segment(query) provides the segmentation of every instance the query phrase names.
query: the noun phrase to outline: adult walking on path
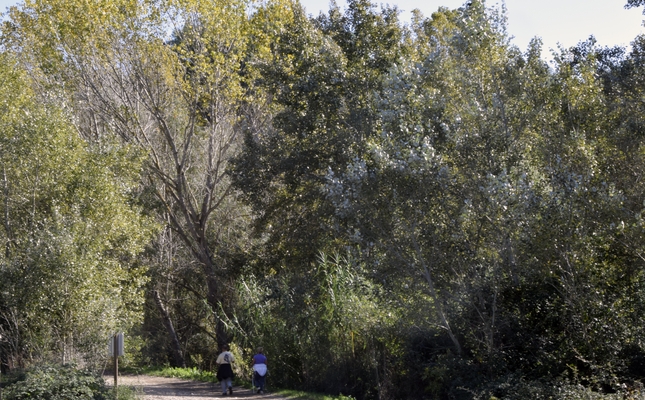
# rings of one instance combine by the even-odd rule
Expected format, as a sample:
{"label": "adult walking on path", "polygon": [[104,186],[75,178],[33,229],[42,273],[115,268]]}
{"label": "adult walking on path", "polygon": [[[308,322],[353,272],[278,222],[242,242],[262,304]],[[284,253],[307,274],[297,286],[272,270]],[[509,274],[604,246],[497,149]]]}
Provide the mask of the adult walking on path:
{"label": "adult walking on path", "polygon": [[263,394],[265,389],[265,381],[267,370],[267,359],[263,351],[263,347],[258,347],[257,354],[253,356],[252,366],[253,368],[253,385],[258,388],[258,393]]}
{"label": "adult walking on path", "polygon": [[231,364],[235,361],[232,353],[230,353],[228,345],[222,345],[222,351],[215,362],[218,364],[218,369],[216,377],[220,381],[223,394],[223,396],[227,396],[227,389],[229,395],[233,395],[232,380],[234,376]]}
{"label": "adult walking on path", "polygon": [[[221,399],[221,394],[217,392],[218,385],[214,383],[209,383],[173,378],[159,377],[144,375],[119,375],[119,386],[131,386],[136,388],[138,392],[143,394],[142,399],[145,400],[212,400]],[[275,400],[284,400],[284,397],[276,395],[262,395],[254,394],[251,390],[238,387],[234,387],[234,395],[229,397],[232,399],[252,399]],[[112,376],[106,376],[106,384],[110,385],[114,382]]]}

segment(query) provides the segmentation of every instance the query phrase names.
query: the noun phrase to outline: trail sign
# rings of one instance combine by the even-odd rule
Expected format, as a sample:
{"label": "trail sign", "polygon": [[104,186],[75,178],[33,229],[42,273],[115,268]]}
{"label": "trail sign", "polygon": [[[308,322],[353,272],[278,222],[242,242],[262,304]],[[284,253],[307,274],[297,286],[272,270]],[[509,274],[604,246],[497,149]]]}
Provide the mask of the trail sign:
{"label": "trail sign", "polygon": [[[124,335],[122,332],[114,335],[110,340],[108,344],[109,357],[120,356],[124,356]],[[114,352],[116,348],[116,353]]]}
{"label": "trail sign", "polygon": [[118,400],[118,357],[124,355],[124,334],[121,332],[114,335],[109,342],[108,345],[109,356],[113,357],[114,363],[114,382],[115,398]]}

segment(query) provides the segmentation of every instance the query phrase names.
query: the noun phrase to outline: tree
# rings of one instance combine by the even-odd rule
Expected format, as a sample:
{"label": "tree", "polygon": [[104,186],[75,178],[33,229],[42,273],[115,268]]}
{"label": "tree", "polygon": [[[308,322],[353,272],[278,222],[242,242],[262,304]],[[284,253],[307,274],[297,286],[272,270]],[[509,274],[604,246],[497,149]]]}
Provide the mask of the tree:
{"label": "tree", "polygon": [[[226,343],[228,339],[219,311],[227,311],[234,295],[228,283],[242,254],[247,211],[235,201],[235,194],[225,173],[228,160],[237,151],[242,116],[258,110],[250,105],[251,99],[262,100],[251,83],[253,56],[248,53],[253,33],[267,27],[275,14],[287,13],[289,3],[269,2],[251,12],[252,1],[117,1],[91,5],[71,0],[61,0],[53,3],[26,2],[22,9],[13,9],[7,31],[10,43],[26,62],[39,68],[42,85],[53,85],[59,76],[64,84],[53,88],[65,92],[75,110],[80,131],[89,142],[116,135],[125,144],[136,146],[146,153],[145,189],[153,194],[160,220],[168,222],[196,263],[187,263],[185,273],[200,273],[207,285],[206,298],[216,320],[218,343]],[[269,29],[252,47],[260,54],[264,49]],[[166,40],[169,26],[173,29],[172,40]]]}
{"label": "tree", "polygon": [[305,272],[294,277],[284,274],[266,277],[249,273],[239,283],[242,294],[236,321],[243,334],[239,336],[243,346],[253,348],[261,344],[271,356],[272,367],[284,372],[273,378],[274,384],[332,393],[371,397],[377,392],[384,398],[391,387],[387,378],[379,379],[384,368],[381,359],[384,354],[382,348],[398,340],[392,335],[400,315],[388,306],[380,286],[366,278],[365,265],[361,265],[350,257],[330,256],[321,253],[317,261]]}
{"label": "tree", "polygon": [[[563,51],[553,71],[539,58],[539,42],[533,41],[525,55],[508,44],[503,15],[484,8],[483,2],[471,2],[457,10],[442,9],[427,20],[417,19],[412,53],[389,71],[380,99],[381,132],[367,137],[367,151],[341,171],[328,171],[326,192],[346,235],[378,269],[380,277],[409,312],[407,320],[434,326],[445,332],[460,360],[473,359],[485,365],[489,382],[504,368],[542,376],[549,373],[591,375],[610,385],[612,372],[623,368],[619,359],[612,357],[629,340],[614,326],[627,326],[631,317],[609,312],[607,305],[622,301],[606,286],[641,263],[635,253],[628,255],[615,240],[623,235],[612,221],[631,219],[623,204],[625,191],[638,186],[634,181],[618,190],[616,178],[605,173],[626,156],[617,151],[613,123],[622,119],[608,116],[592,57],[576,57],[575,51]],[[639,277],[615,286],[638,288]],[[413,308],[405,303],[413,290]],[[535,367],[549,364],[550,372]],[[540,352],[549,360],[533,357]],[[463,363],[454,368],[468,370]]]}
{"label": "tree", "polygon": [[55,355],[64,361],[81,358],[95,362],[111,332],[129,328],[141,318],[143,296],[141,290],[146,281],[145,270],[137,258],[150,238],[154,227],[150,220],[142,216],[133,196],[142,160],[138,153],[127,148],[90,148],[77,135],[66,112],[53,104],[41,103],[30,88],[30,81],[17,63],[7,54],[0,54],[0,79],[4,83],[0,91],[0,100],[5,105],[0,113],[0,162],[2,166],[2,208],[3,222],[0,237],[3,244],[0,266],[3,278],[0,284],[0,332],[9,345],[9,360],[14,366],[27,364],[33,358],[47,359]]}
{"label": "tree", "polygon": [[[512,248],[499,248],[499,241],[487,236],[504,237],[501,246],[512,246],[514,235],[499,203],[490,198],[497,185],[505,185],[517,178],[512,169],[521,157],[518,140],[524,129],[512,113],[518,105],[513,98],[521,69],[514,70],[521,56],[517,51],[508,48],[501,15],[488,15],[481,3],[472,1],[468,6],[452,11],[444,9],[414,26],[416,38],[414,52],[391,69],[380,96],[381,132],[367,138],[368,151],[363,158],[357,158],[343,174],[329,173],[327,192],[349,232],[363,251],[384,262],[381,266],[398,266],[384,272],[393,286],[423,287],[420,298],[429,296],[431,308],[436,312],[439,324],[449,335],[457,353],[462,353],[461,337],[467,337],[466,332],[456,332],[449,315],[449,304],[457,305],[482,288],[470,285],[490,279],[494,289],[500,263],[513,252]],[[482,341],[491,353],[494,346],[495,294],[479,292],[480,302],[469,303],[479,313]],[[482,213],[489,214],[489,221],[480,220]]]}
{"label": "tree", "polygon": [[243,151],[236,159],[232,171],[234,182],[258,216],[255,226],[257,234],[267,237],[267,247],[272,251],[266,258],[271,268],[282,270],[287,266],[305,268],[316,259],[318,252],[327,249],[331,251],[343,241],[337,241],[332,220],[334,210],[321,192],[328,170],[339,171],[364,151],[364,139],[373,134],[378,123],[374,91],[378,91],[386,72],[403,50],[401,40],[403,32],[398,22],[396,9],[387,9],[377,12],[368,0],[349,1],[346,15],[341,15],[338,8],[331,8],[329,15],[310,22],[301,10],[295,12],[294,19],[288,22],[275,44],[273,56],[262,67],[262,82],[272,97],[275,110],[271,123],[247,132]]}

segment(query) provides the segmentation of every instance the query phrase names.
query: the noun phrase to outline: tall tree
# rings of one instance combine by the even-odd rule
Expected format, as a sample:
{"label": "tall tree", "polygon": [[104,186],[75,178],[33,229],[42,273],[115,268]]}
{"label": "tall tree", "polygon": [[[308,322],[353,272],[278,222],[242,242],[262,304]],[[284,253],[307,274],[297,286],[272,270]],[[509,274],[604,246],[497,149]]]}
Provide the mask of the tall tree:
{"label": "tall tree", "polygon": [[[623,133],[613,123],[637,120],[613,117],[605,105],[595,52],[564,49],[552,70],[539,57],[539,42],[533,41],[525,55],[508,45],[503,15],[487,9],[476,0],[457,10],[442,9],[428,20],[415,22],[414,53],[391,70],[382,94],[381,108],[382,132],[367,139],[369,151],[341,173],[330,171],[326,190],[348,234],[381,271],[383,280],[398,288],[402,304],[409,295],[402,288],[415,290],[418,307],[430,315],[425,322],[443,328],[457,353],[498,366],[488,371],[492,380],[498,367],[518,367],[529,374],[592,374],[610,385],[612,372],[623,368],[616,356],[637,334],[624,336],[615,326],[628,326],[635,313],[610,313],[611,303],[639,303],[639,296],[621,296],[609,288],[613,283],[631,292],[640,286],[638,245],[627,252],[621,243],[626,235],[615,221],[632,221],[634,238],[640,236],[640,213],[624,208],[625,194],[641,186],[631,178],[628,185],[606,172],[631,165],[617,176],[639,176],[640,163],[623,163],[622,159],[641,160],[634,152],[627,156],[619,147],[627,145],[640,149],[640,139],[623,142]],[[415,322],[425,318],[421,312],[410,315]],[[550,364],[551,373],[537,366]],[[607,80],[616,78],[611,72],[604,75]]]}
{"label": "tall tree", "polygon": [[[507,184],[515,179],[513,169],[521,157],[521,137],[526,129],[514,114],[523,112],[515,99],[521,67],[521,54],[508,46],[503,16],[484,9],[482,2],[472,2],[458,10],[441,9],[428,20],[416,20],[414,52],[391,69],[380,96],[380,132],[368,138],[366,155],[355,160],[343,174],[329,173],[327,190],[348,232],[366,254],[381,260],[381,267],[393,266],[394,270],[382,270],[392,285],[421,288],[421,297],[429,296],[440,325],[449,335],[457,353],[462,353],[464,332],[459,332],[450,320],[450,306],[464,301],[463,292],[476,292],[480,289],[473,283],[498,279],[499,265],[513,253],[512,225],[498,204],[489,197],[495,186]],[[480,303],[470,303],[479,313],[482,342],[489,351],[494,351],[495,292],[490,299],[480,293]],[[482,214],[488,214],[488,220],[480,219]],[[534,62],[539,72],[540,62]]]}
{"label": "tall tree", "polygon": [[138,256],[151,237],[153,225],[150,220],[142,216],[134,198],[142,159],[138,153],[127,148],[89,148],[77,135],[71,123],[71,116],[58,106],[41,103],[30,87],[30,81],[19,65],[6,54],[0,54],[0,102],[5,105],[0,112],[0,162],[2,170],[2,201],[0,205],[3,221],[0,237],[3,247],[0,259],[0,332],[10,348],[7,353],[12,366],[21,366],[35,358],[45,360],[53,356],[64,361],[82,358],[95,363],[109,332],[128,328],[141,317],[145,268],[138,263]]}
{"label": "tall tree", "polygon": [[[124,143],[140,147],[146,154],[145,186],[154,194],[161,220],[168,222],[196,262],[189,264],[206,280],[206,298],[216,318],[218,342],[226,342],[228,338],[218,313],[229,308],[227,303],[232,296],[228,282],[235,265],[235,255],[243,252],[245,209],[237,203],[225,170],[230,157],[237,151],[241,116],[256,110],[248,104],[257,95],[252,84],[253,56],[248,57],[252,34],[278,24],[270,22],[275,14],[288,14],[289,2],[269,2],[254,10],[251,2],[240,0],[220,1],[119,1],[91,4],[70,0],[61,0],[46,4],[28,1],[21,9],[13,9],[7,31],[12,48],[39,71],[43,83],[65,92],[75,108],[80,132],[91,142],[116,134]],[[254,43],[256,54],[264,51],[271,29],[266,29],[263,36]],[[59,76],[65,85],[54,86]],[[171,28],[173,38],[166,40]]]}
{"label": "tall tree", "polygon": [[308,20],[302,10],[296,13],[294,20],[288,23],[274,46],[274,55],[262,68],[263,83],[272,97],[275,107],[273,120],[261,130],[248,131],[243,153],[236,159],[233,174],[235,185],[244,192],[245,199],[251,204],[259,217],[256,222],[256,231],[268,237],[269,265],[282,267],[288,266],[305,268],[316,259],[319,250],[335,246],[336,237],[331,220],[334,210],[321,191],[328,170],[339,171],[364,151],[364,139],[373,134],[378,123],[374,94],[379,88],[389,67],[395,63],[402,50],[402,32],[396,9],[375,10],[375,6],[366,0],[349,1],[346,14],[342,15],[337,7],[331,9],[328,15],[313,21]]}

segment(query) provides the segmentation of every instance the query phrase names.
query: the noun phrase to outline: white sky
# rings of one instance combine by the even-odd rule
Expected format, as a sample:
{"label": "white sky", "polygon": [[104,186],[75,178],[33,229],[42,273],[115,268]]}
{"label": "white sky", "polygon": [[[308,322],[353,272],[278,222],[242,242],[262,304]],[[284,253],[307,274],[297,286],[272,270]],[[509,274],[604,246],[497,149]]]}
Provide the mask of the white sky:
{"label": "white sky", "polygon": [[[508,19],[508,33],[514,37],[513,43],[525,50],[531,38],[538,36],[542,38],[544,51],[542,56],[546,59],[551,59],[549,49],[556,49],[559,44],[569,48],[593,34],[601,46],[627,45],[639,34],[645,33],[642,23],[643,19],[642,8],[624,9],[627,0],[505,0]],[[457,8],[463,5],[466,0],[371,0],[375,4],[396,4],[402,12],[402,21],[409,21],[411,10],[418,8],[428,17],[441,6]],[[300,0],[309,14],[317,15],[329,9],[329,0]],[[18,2],[14,0],[0,0],[0,11],[4,12],[7,7]],[[501,0],[487,0],[487,6],[499,5]],[[345,0],[336,0],[343,9],[346,4]]]}

